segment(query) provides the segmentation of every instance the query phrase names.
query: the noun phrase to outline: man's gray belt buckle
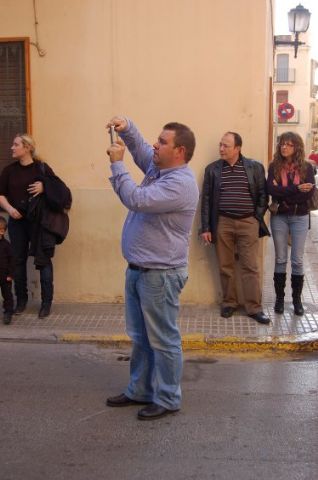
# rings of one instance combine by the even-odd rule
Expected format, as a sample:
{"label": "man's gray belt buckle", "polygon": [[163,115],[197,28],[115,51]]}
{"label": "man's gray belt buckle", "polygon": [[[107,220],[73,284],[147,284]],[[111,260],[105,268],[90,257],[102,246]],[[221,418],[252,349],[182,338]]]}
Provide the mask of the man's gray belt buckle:
{"label": "man's gray belt buckle", "polygon": [[139,271],[146,272],[150,270],[149,268],[146,268],[138,266],[134,264],[129,263],[128,266],[130,269]]}

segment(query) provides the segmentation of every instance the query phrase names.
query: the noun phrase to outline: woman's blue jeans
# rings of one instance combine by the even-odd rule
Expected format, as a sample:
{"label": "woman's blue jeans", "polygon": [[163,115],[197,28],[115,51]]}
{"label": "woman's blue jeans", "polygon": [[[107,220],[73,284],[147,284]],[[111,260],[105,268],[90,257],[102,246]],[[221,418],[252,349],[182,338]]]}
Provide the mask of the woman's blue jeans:
{"label": "woman's blue jeans", "polygon": [[291,241],[291,273],[294,275],[304,275],[303,263],[304,249],[309,226],[309,215],[300,216],[292,215],[291,216],[278,214],[279,215],[271,215],[270,223],[275,249],[275,273],[286,273],[288,258],[288,238],[290,233]]}
{"label": "woman's blue jeans", "polygon": [[188,278],[187,267],[182,267],[164,270],[152,269],[145,271],[138,271],[127,268],[125,293],[126,297],[126,323],[127,333],[131,338],[133,343],[130,367],[130,381],[125,393],[129,398],[139,401],[152,402],[171,410],[179,409],[181,401],[182,350],[181,343],[181,337],[177,323],[177,318],[179,310],[179,295]]}

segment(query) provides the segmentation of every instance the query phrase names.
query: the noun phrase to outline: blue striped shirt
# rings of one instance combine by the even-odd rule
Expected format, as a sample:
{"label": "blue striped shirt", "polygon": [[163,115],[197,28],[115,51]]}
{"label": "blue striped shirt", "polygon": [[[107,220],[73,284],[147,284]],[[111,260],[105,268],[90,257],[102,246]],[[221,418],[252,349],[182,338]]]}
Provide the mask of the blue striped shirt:
{"label": "blue striped shirt", "polygon": [[128,119],[128,129],[120,134],[138,167],[146,174],[140,186],[135,184],[122,161],[118,161],[111,164],[112,176],[110,180],[114,190],[122,202],[129,210],[122,232],[122,249],[124,258],[130,263],[147,268],[164,269],[185,266],[188,262],[189,238],[199,196],[198,187],[193,173],[186,164],[176,168],[158,169],[153,162],[153,147],[146,143],[133,123]]}

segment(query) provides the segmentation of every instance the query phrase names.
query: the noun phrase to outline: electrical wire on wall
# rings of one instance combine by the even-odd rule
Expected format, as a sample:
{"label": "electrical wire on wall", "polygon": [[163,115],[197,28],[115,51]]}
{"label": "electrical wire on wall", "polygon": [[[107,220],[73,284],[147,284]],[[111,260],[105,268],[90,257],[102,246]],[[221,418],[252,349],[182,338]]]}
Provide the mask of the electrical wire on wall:
{"label": "electrical wire on wall", "polygon": [[37,50],[40,57],[42,57],[46,55],[46,51],[41,48],[39,43],[38,32],[38,23],[36,7],[36,0],[33,0],[33,8],[34,18],[35,36],[35,42],[30,42],[31,45],[35,46]]}

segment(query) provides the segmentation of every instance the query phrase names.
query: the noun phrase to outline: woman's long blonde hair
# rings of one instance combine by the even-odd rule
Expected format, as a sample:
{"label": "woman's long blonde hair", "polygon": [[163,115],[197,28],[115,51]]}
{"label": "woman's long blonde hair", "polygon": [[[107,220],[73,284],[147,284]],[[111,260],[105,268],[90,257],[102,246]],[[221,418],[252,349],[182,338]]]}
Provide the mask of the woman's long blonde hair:
{"label": "woman's long blonde hair", "polygon": [[274,170],[274,176],[276,181],[279,182],[281,178],[281,171],[285,164],[286,160],[281,154],[281,144],[285,142],[291,142],[294,146],[294,152],[292,160],[294,165],[297,169],[299,173],[301,181],[304,181],[306,175],[307,165],[305,161],[305,152],[304,143],[300,135],[296,133],[292,132],[284,132],[280,137],[276,147],[276,149],[273,160]]}
{"label": "woman's long blonde hair", "polygon": [[28,146],[30,147],[30,153],[32,157],[32,159],[38,161],[42,161],[42,160],[38,155],[36,151],[36,146],[34,138],[30,135],[26,133],[17,133],[15,136],[15,138],[21,138],[21,140],[23,144],[25,147]]}

